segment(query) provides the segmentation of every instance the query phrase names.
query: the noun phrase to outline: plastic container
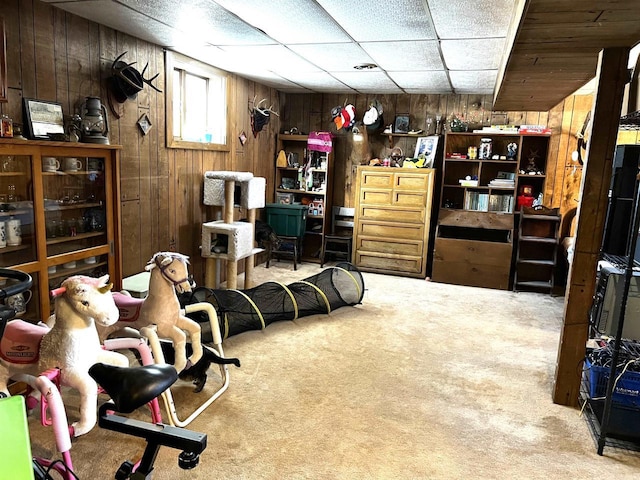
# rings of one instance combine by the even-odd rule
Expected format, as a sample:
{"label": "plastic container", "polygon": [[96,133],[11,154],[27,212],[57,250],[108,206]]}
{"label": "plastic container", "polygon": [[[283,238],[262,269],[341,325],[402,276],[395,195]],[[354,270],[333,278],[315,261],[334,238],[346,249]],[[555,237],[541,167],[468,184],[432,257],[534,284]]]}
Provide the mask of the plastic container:
{"label": "plastic container", "polygon": [[[619,404],[629,406],[640,407],[640,373],[631,371],[626,371],[618,381],[613,390],[613,401]],[[585,362],[586,372],[588,376],[589,390],[589,394],[592,399],[601,398],[605,397],[610,370],[609,367],[605,367],[593,365],[587,359]]]}
{"label": "plastic container", "polygon": [[274,230],[277,235],[285,236],[302,237],[304,234],[306,226],[306,220],[309,206],[305,205],[267,204],[266,207],[267,222]]}

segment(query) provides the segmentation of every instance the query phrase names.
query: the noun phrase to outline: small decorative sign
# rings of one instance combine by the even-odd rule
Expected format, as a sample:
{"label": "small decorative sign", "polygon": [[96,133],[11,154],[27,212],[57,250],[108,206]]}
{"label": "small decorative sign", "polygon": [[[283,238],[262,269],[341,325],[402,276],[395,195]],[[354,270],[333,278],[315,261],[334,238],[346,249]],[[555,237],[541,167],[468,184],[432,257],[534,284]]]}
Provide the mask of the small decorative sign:
{"label": "small decorative sign", "polygon": [[143,135],[147,135],[147,134],[152,127],[152,124],[148,115],[145,113],[138,119],[137,123],[142,132]]}
{"label": "small decorative sign", "polygon": [[239,139],[242,146],[244,146],[247,140],[247,137],[244,131],[243,130],[239,136]]}

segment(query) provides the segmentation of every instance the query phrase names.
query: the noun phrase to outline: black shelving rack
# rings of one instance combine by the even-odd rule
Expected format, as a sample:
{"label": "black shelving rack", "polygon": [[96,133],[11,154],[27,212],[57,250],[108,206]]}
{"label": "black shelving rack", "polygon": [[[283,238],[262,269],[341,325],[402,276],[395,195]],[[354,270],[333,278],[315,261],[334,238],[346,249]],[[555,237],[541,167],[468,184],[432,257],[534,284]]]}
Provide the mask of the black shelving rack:
{"label": "black shelving rack", "polygon": [[[584,372],[580,398],[582,403],[587,421],[597,446],[597,454],[602,455],[606,446],[640,452],[640,405],[627,405],[614,400],[614,390],[623,370],[619,364],[622,358],[627,362],[634,359],[640,360],[640,343],[623,339],[624,320],[634,268],[639,268],[634,258],[638,234],[640,227],[640,173],[637,173],[634,189],[634,203],[632,213],[632,221],[628,232],[626,254],[618,258],[619,266],[622,271],[622,292],[616,299],[616,310],[618,314],[615,336],[609,341],[611,359],[606,380],[606,392],[603,398],[591,398],[590,374]],[[595,328],[593,316],[591,328]]]}

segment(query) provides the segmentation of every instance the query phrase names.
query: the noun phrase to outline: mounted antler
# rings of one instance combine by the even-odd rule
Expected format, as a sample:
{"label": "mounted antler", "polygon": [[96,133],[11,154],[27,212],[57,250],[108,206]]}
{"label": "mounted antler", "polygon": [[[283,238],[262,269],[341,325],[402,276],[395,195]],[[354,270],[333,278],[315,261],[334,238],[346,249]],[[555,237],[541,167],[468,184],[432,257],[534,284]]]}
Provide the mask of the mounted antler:
{"label": "mounted antler", "polygon": [[114,60],[111,69],[112,77],[109,79],[112,92],[118,102],[123,103],[128,99],[132,99],[136,97],[137,93],[143,89],[145,83],[152,87],[155,91],[163,92],[151,83],[159,76],[159,73],[148,79],[143,78],[149,63],[144,67],[142,74],[132,66],[137,62],[127,63],[121,60],[127,52],[125,51]]}

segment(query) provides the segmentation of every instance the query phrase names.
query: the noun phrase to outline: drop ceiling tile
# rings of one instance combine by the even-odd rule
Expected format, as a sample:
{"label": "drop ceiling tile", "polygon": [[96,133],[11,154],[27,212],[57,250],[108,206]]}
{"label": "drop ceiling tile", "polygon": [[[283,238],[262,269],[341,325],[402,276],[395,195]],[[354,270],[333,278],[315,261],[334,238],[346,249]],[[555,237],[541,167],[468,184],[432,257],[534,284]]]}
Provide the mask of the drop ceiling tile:
{"label": "drop ceiling tile", "polygon": [[313,0],[298,0],[294,2],[287,0],[271,0],[267,2],[263,0],[246,0],[239,2],[235,0],[214,0],[219,4],[236,15],[249,24],[259,28],[271,37],[283,44],[316,43],[349,42],[350,38],[338,24]]}
{"label": "drop ceiling tile", "polygon": [[287,72],[319,72],[321,70],[282,45],[259,45],[257,46],[225,46],[221,48],[228,53],[236,57],[238,60],[246,63],[248,67],[254,66],[273,71],[285,77]]}
{"label": "drop ceiling tile", "polygon": [[286,45],[293,51],[297,53],[302,57],[306,58],[321,69],[329,71],[352,71],[355,65],[373,62],[372,58],[356,43],[340,43],[336,44],[295,45]]}
{"label": "drop ceiling tile", "polygon": [[437,34],[442,39],[451,39],[501,37],[506,37],[511,20],[518,2],[511,0],[428,0],[429,6]]}
{"label": "drop ceiling tile", "polygon": [[397,93],[402,93],[401,89],[383,72],[379,71],[363,70],[362,71],[344,72],[329,72],[335,77],[343,83],[360,92],[366,93],[370,92]]}
{"label": "drop ceiling tile", "polygon": [[362,48],[373,58],[374,62],[384,70],[391,71],[412,71],[439,70],[444,69],[438,48],[438,43],[434,40],[429,41],[410,41],[376,42],[365,42],[361,43]]}
{"label": "drop ceiling tile", "polygon": [[85,1],[67,2],[53,5],[68,12],[89,20],[95,21],[101,24],[144,40],[163,46],[179,44],[183,33],[155,20],[110,0],[99,0],[97,1]]}
{"label": "drop ceiling tile", "polygon": [[386,0],[382,1],[360,0],[317,0],[320,5],[357,41],[412,40],[435,38],[435,32],[423,0]]}
{"label": "drop ceiling tile", "polygon": [[417,89],[422,93],[430,93],[434,94],[445,93],[451,93],[452,89],[445,71],[439,71],[407,72],[406,71],[396,72],[388,72],[388,75],[394,80],[397,85],[408,93],[411,90]]}
{"label": "drop ceiling tile", "polygon": [[303,72],[290,72],[286,77],[286,79],[296,84],[315,91],[329,89],[334,92],[353,92],[352,89],[326,72],[305,73]]}
{"label": "drop ceiling tile", "polygon": [[124,4],[134,10],[177,29],[192,38],[205,41],[215,45],[262,45],[277,43],[265,34],[244,22],[235,15],[218,5],[208,0],[191,0],[187,2],[180,0],[118,0],[118,2]]}
{"label": "drop ceiling tile", "polygon": [[497,70],[485,70],[483,71],[450,71],[449,73],[452,85],[456,93],[492,93],[494,89],[497,77]]}
{"label": "drop ceiling tile", "polygon": [[463,40],[441,40],[441,48],[445,63],[448,69],[453,70],[464,70],[497,69],[500,67],[505,46],[505,38],[480,39]]}

